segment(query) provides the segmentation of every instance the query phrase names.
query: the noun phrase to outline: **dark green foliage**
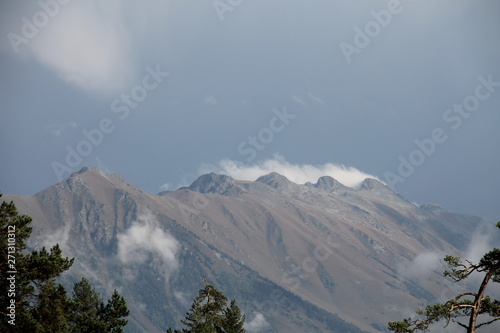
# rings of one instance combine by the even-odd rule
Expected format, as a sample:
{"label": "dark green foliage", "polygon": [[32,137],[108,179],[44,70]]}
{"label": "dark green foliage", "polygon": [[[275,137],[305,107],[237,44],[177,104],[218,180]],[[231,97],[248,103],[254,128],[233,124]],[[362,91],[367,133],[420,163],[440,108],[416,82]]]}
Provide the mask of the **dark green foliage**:
{"label": "dark green foliage", "polygon": [[[10,299],[8,293],[10,282],[6,279],[13,275],[6,272],[13,270],[8,265],[12,263],[18,272],[27,271],[24,267],[24,258],[21,252],[26,249],[25,239],[31,234],[32,229],[30,226],[31,218],[25,215],[19,216],[16,208],[12,201],[9,203],[4,201],[0,207],[0,312],[2,315],[2,320],[0,324],[0,331],[3,331],[6,326],[4,321],[5,315],[5,310],[9,303]],[[16,306],[27,303],[26,298],[34,292],[33,287],[29,285],[28,279],[21,279],[19,274],[15,275],[16,283]],[[8,234],[15,234],[14,242],[9,242]],[[8,231],[14,231],[13,233]],[[15,262],[9,261],[14,260]]]}
{"label": "dark green foliage", "polygon": [[71,327],[70,332],[75,333],[112,332],[123,332],[123,326],[127,325],[127,320],[121,318],[129,315],[124,298],[115,290],[112,296],[108,301],[106,307],[103,303],[98,292],[92,287],[87,279],[83,278],[82,280],[74,285],[70,317],[69,319]]}
{"label": "dark green foliage", "polygon": [[205,332],[208,333],[214,333],[218,332],[220,327],[222,327],[224,321],[223,312],[223,307],[226,305],[227,299],[222,293],[207,283],[205,283],[205,288],[200,290],[192,305],[190,310],[187,314],[185,319],[180,322],[189,328],[188,332],[199,333]]}
{"label": "dark green foliage", "polygon": [[112,332],[118,333],[123,332],[123,326],[127,325],[127,321],[121,317],[127,317],[129,313],[124,298],[115,290],[113,294],[106,305],[104,305],[98,292],[92,287],[87,279],[83,278],[80,282],[76,283],[73,289],[73,296],[69,321],[71,326],[70,332],[75,333]]}
{"label": "dark green foliage", "polygon": [[[13,202],[9,202],[3,201],[0,207],[0,237],[1,235],[0,242],[3,248],[7,246],[7,236],[8,230],[7,226],[11,226],[15,227],[16,237],[16,242],[17,250],[20,252],[26,249],[25,239],[29,237],[32,231],[30,224],[32,220],[29,216],[25,215],[19,216],[16,208]],[[0,253],[1,258],[3,259],[7,257],[7,251]],[[2,260],[2,263],[6,262],[6,260]],[[0,194],[1,199],[2,194]]]}
{"label": "dark green foliage", "polygon": [[106,332],[120,333],[124,331],[122,327],[126,325],[128,321],[122,318],[128,316],[129,312],[127,308],[125,299],[115,290],[111,298],[108,302],[106,306],[101,306],[100,312],[99,316],[102,322],[107,323],[107,328]]}
{"label": "dark green foliage", "polygon": [[192,305],[185,318],[181,321],[188,329],[176,330],[168,328],[167,333],[245,333],[244,325],[245,317],[241,315],[241,311],[237,306],[235,300],[231,301],[230,307],[226,307],[227,303],[227,297],[211,285],[205,281],[205,287],[199,291]]}
{"label": "dark green foliage", "polygon": [[[47,251],[44,247],[39,251],[26,252],[26,239],[30,236],[32,229],[30,225],[32,219],[25,215],[20,216],[13,202],[2,202],[0,209],[0,282],[0,332],[35,332],[40,333],[51,332],[113,332],[120,333],[128,321],[122,318],[129,315],[124,298],[115,290],[111,298],[105,306],[102,302],[98,293],[92,288],[87,280],[83,279],[74,285],[72,299],[68,299],[65,288],[56,282],[56,278],[72,266],[74,260],[63,256],[60,248],[57,244]],[[15,316],[8,317],[6,311],[12,299],[15,301]],[[16,236],[9,238],[9,234]],[[14,284],[15,290],[11,289]]]}
{"label": "dark green foliage", "polygon": [[[450,269],[444,272],[444,276],[451,278],[454,282],[464,281],[473,273],[485,273],[481,284],[476,292],[466,292],[458,294],[456,297],[443,304],[428,305],[425,309],[418,309],[417,313],[420,317],[416,319],[408,318],[398,322],[389,322],[388,326],[389,330],[399,333],[410,333],[420,331],[427,331],[431,324],[444,320],[446,321],[445,328],[451,322],[455,322],[469,333],[473,333],[476,329],[490,324],[500,319],[500,300],[492,300],[489,296],[484,295],[486,287],[490,281],[496,282],[500,282],[500,249],[494,248],[493,250],[485,254],[477,265],[467,260],[464,263],[459,257],[447,256],[444,259]],[[477,322],[479,315],[487,315],[491,318],[481,323]],[[463,322],[458,319],[465,318],[467,322]],[[500,229],[500,221],[496,226]]]}
{"label": "dark green foliage", "polygon": [[53,280],[49,280],[41,286],[37,301],[38,303],[31,313],[32,318],[36,328],[32,332],[68,332],[69,326],[67,315],[70,310],[70,302],[67,297],[64,287]]}
{"label": "dark green foliage", "polygon": [[36,284],[42,283],[48,280],[56,277],[67,270],[72,266],[74,259],[70,259],[62,257],[62,251],[57,243],[48,252],[44,247],[39,251],[33,251],[24,257],[24,264],[22,268],[22,272],[25,277]]}
{"label": "dark green foliage", "polygon": [[243,328],[245,320],[245,315],[242,316],[240,310],[236,304],[235,300],[232,300],[230,305],[225,311],[225,315],[223,327],[225,328],[225,333],[244,333],[245,329]]}
{"label": "dark green foliage", "polygon": [[101,305],[101,301],[97,292],[91,286],[87,279],[83,278],[80,282],[76,283],[73,288],[72,297],[73,302],[72,307],[71,319],[72,323],[71,332],[90,332],[99,331],[95,328],[98,326],[97,321],[98,312]]}
{"label": "dark green foliage", "polygon": [[[34,251],[30,253],[25,253],[26,247],[26,239],[30,236],[32,229],[30,225],[32,219],[28,216],[19,214],[13,202],[2,202],[0,209],[0,254],[1,258],[0,267],[0,302],[1,310],[0,331],[19,332],[66,332],[68,325],[66,315],[69,303],[64,288],[55,282],[55,278],[68,269],[73,263],[73,259],[62,257],[61,250],[57,244],[48,251],[44,247],[39,251]],[[7,322],[13,318],[6,316],[5,310],[12,299],[15,299],[15,322],[15,326]],[[15,296],[10,293],[10,282],[6,279],[11,277],[15,287]],[[15,237],[10,238],[9,234]]]}

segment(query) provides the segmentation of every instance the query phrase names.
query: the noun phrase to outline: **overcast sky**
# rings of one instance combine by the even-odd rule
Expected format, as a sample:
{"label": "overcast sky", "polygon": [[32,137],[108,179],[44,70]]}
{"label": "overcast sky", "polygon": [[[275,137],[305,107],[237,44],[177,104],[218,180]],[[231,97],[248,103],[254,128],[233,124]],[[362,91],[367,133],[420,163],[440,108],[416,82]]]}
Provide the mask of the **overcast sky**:
{"label": "overcast sky", "polygon": [[275,170],[298,182],[315,181],[320,173],[330,174],[353,186],[364,176],[378,178],[415,203],[437,203],[450,210],[500,220],[500,16],[500,1],[423,0],[379,1],[290,0],[108,0],[74,0],[0,1],[0,38],[0,189],[3,193],[33,195],[85,166],[96,166],[109,173],[119,173],[151,194],[191,183],[201,173],[212,170],[223,171],[238,178],[256,178],[256,173]]}

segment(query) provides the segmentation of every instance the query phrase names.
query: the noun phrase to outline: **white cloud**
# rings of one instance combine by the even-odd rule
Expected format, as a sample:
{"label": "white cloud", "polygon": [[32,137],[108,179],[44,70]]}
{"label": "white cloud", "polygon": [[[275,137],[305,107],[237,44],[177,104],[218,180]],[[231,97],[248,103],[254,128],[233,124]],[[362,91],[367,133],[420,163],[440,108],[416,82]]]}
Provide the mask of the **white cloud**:
{"label": "white cloud", "polygon": [[376,176],[368,174],[355,168],[331,163],[327,163],[322,165],[300,164],[292,164],[286,161],[283,156],[276,154],[274,158],[258,163],[250,165],[245,165],[244,163],[225,159],[221,160],[217,165],[203,165],[199,170],[200,174],[205,174],[211,172],[226,174],[236,179],[243,180],[255,180],[261,176],[272,172],[276,172],[286,177],[290,180],[298,184],[303,184],[307,182],[316,182],[321,176],[331,176],[346,186],[355,187],[359,185],[364,179],[369,178],[379,179]]}
{"label": "white cloud", "polygon": [[162,185],[161,184],[160,189],[162,191],[169,191],[172,187],[170,183],[166,183]]}
{"label": "white cloud", "polygon": [[269,324],[263,314],[258,312],[254,312],[254,316],[252,320],[250,321],[245,323],[244,326],[245,330],[249,332],[259,332],[269,326]]}
{"label": "white cloud", "polygon": [[178,265],[176,255],[180,247],[180,243],[171,235],[160,228],[159,224],[151,214],[148,213],[143,215],[124,233],[118,235],[118,257],[122,263],[129,264],[144,262],[150,254],[158,255],[167,267],[167,271],[171,271],[177,269]]}
{"label": "white cloud", "polygon": [[69,254],[74,253],[68,245],[69,236],[70,230],[71,232],[72,223],[68,223],[63,227],[56,230],[52,233],[47,235],[43,238],[41,242],[43,247],[52,248],[56,244],[58,244],[65,254]]}
{"label": "white cloud", "polygon": [[123,3],[119,1],[109,1],[103,2],[95,0],[73,2],[61,8],[58,14],[52,18],[39,34],[26,45],[34,57],[43,64],[56,71],[63,80],[92,91],[114,91],[125,88],[127,82],[133,74],[133,67],[131,61],[131,49],[127,31],[123,25],[122,9]]}
{"label": "white cloud", "polygon": [[113,0],[101,1],[97,0],[71,1],[61,5],[58,1],[24,1],[10,2],[0,10],[0,28],[11,36],[0,42],[0,51],[25,59],[31,57],[51,70],[64,81],[91,92],[116,94],[129,89],[132,84],[137,84],[139,69],[138,60],[150,62],[145,57],[155,58],[151,65],[157,63],[155,52],[160,49],[157,41],[164,37],[169,28],[165,23],[169,18],[169,10],[172,0]]}
{"label": "white cloud", "polygon": [[415,258],[411,264],[405,265],[400,265],[398,272],[399,275],[406,278],[419,278],[423,276],[428,276],[432,271],[437,269],[443,267],[441,261],[445,254],[440,252],[428,252],[420,254]]}
{"label": "white cloud", "polygon": [[493,247],[491,244],[492,236],[497,232],[492,224],[483,223],[478,226],[473,234],[463,259],[469,260],[477,264],[479,261],[485,254],[493,249]]}

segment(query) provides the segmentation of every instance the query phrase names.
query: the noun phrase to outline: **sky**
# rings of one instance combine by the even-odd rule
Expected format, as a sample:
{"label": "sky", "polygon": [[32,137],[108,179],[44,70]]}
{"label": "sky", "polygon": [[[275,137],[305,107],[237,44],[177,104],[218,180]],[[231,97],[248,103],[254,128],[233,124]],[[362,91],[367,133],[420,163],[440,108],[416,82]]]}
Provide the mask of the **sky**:
{"label": "sky", "polygon": [[241,179],[256,179],[260,174],[276,171],[299,183],[315,182],[320,175],[329,175],[352,187],[366,177],[378,178],[415,204],[436,203],[450,210],[500,221],[500,130],[500,1],[447,0],[353,1],[327,0],[65,0],[15,1],[0,0],[0,192],[11,194],[32,195],[56,183],[85,166],[123,175],[126,180],[153,194],[189,184],[204,172],[216,171]]}

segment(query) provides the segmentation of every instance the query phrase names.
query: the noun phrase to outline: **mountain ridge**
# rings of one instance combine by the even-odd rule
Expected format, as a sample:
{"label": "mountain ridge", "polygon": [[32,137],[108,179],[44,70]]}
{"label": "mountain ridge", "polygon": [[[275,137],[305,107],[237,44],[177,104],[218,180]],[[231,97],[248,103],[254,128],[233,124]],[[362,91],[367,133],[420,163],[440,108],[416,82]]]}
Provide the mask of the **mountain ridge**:
{"label": "mountain ridge", "polygon": [[[60,241],[66,254],[77,256],[74,272],[89,273],[105,289],[112,285],[124,288],[133,308],[131,332],[140,332],[142,327],[157,327],[159,331],[177,321],[186,309],[178,296],[192,293],[197,281],[193,277],[210,277],[221,290],[228,290],[231,297],[238,299],[249,316],[257,312],[266,315],[267,326],[262,332],[280,331],[303,332],[306,325],[311,332],[321,332],[328,329],[322,317],[339,326],[353,324],[364,331],[377,332],[390,319],[400,318],[397,312],[387,307],[377,310],[375,304],[416,304],[438,298],[441,289],[438,273],[430,273],[428,282],[406,277],[401,272],[401,267],[411,267],[413,259],[420,254],[432,251],[458,254],[465,250],[474,231],[483,221],[476,217],[449,212],[434,205],[415,206],[377,180],[364,180],[357,190],[345,186],[329,176],[320,177],[316,184],[296,184],[276,173],[265,175],[254,181],[239,181],[228,176],[212,174],[202,175],[189,186],[174,191],[150,194],[127,182],[119,175],[108,175],[98,169],[83,169],[64,180],[32,196],[5,195],[6,200],[14,200],[20,211],[34,217],[34,236],[30,246],[37,247]],[[152,247],[151,240],[135,240],[132,230],[140,230],[144,233],[170,235],[176,240],[175,265],[161,257],[164,250]],[[136,249],[144,261],[133,266],[121,261],[118,250],[126,248]],[[137,290],[136,283],[155,286],[157,292]],[[266,289],[277,290],[284,298],[272,299]],[[278,309],[271,314],[263,313],[271,304]],[[360,310],[366,314],[364,320],[356,315]],[[258,285],[264,292],[251,292]],[[152,311],[148,302],[160,308]],[[133,273],[140,268],[143,274]]]}

